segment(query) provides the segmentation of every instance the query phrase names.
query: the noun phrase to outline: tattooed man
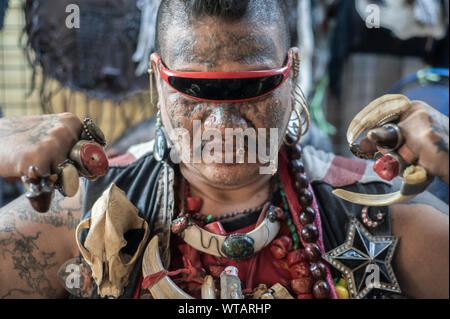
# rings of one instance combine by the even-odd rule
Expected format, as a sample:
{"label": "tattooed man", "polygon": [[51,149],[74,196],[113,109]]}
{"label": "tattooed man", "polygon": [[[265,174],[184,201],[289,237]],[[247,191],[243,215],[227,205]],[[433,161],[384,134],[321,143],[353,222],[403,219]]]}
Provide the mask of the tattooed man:
{"label": "tattooed man", "polygon": [[[158,106],[167,137],[173,137],[176,129],[182,128],[195,138],[194,120],[200,121],[202,129],[216,129],[223,133],[228,128],[278,128],[279,171],[273,176],[259,174],[260,163],[223,164],[214,162],[169,164],[174,177],[170,189],[174,198],[172,219],[182,216],[214,239],[240,232],[239,243],[253,251],[248,256],[225,247],[218,257],[210,247],[195,247],[188,235],[167,234],[157,226],[161,176],[164,165],[153,157],[152,143],[139,146],[120,161],[112,161],[108,175],[94,182],[83,182],[75,198],[55,197],[50,213],[37,215],[23,197],[0,209],[0,298],[54,298],[66,296],[66,291],[56,278],[59,266],[80,254],[75,238],[75,228],[80,221],[89,218],[93,203],[112,182],[123,190],[150,227],[149,241],[158,233],[166,249],[160,253],[171,256],[167,271],[152,277],[141,272],[142,253],[120,296],[127,298],[142,296],[158,285],[164,274],[169,274],[181,290],[198,298],[208,276],[212,276],[218,288],[222,272],[229,266],[236,267],[245,297],[257,297],[264,284],[272,298],[276,286],[295,298],[346,298],[344,287],[350,296],[383,297],[401,291],[404,296],[419,298],[448,298],[449,266],[448,207],[429,194],[418,196],[415,201],[378,208],[355,205],[338,198],[331,193],[336,188],[375,194],[391,192],[390,185],[373,176],[371,163],[342,158],[316,151],[311,147],[298,148],[284,146],[283,140],[295,101],[296,82],[293,61],[299,61],[299,49],[290,47],[284,0],[163,0],[158,14],[157,35],[157,51],[151,58],[159,96]],[[0,119],[0,177],[19,177],[26,174],[30,165],[37,166],[42,173],[55,171],[79,138],[82,124],[73,114],[57,114]],[[397,123],[412,157],[405,160],[423,166],[429,174],[449,183],[449,144],[448,119],[421,101],[413,101],[410,108],[401,114]],[[325,260],[321,258],[347,242],[347,230],[355,217],[362,240],[348,255]],[[248,238],[260,223],[278,223],[279,229],[270,240],[257,247],[258,239]],[[371,290],[367,285],[365,268],[353,267],[355,261],[362,265],[378,265],[383,286]],[[383,141],[375,135],[362,141],[361,148],[366,152],[376,150]],[[267,201],[284,213],[275,218],[264,219]],[[178,152],[189,146],[182,141],[171,140]],[[343,286],[336,284],[341,277],[347,281]],[[99,296],[94,284],[92,297]],[[400,237],[395,248],[394,238]]]}

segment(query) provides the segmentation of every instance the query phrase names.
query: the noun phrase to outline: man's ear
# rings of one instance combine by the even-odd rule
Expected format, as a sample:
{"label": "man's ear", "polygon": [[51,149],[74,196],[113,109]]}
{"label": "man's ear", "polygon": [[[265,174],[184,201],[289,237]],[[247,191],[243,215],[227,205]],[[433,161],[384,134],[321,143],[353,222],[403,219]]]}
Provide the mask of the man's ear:
{"label": "man's ear", "polygon": [[[156,81],[156,88],[158,93],[159,101],[162,99],[162,79],[163,81],[160,71],[160,67],[159,69],[158,63],[160,60],[159,54],[155,53],[152,53],[150,59],[150,67],[152,68],[154,77]],[[159,102],[158,105],[159,107]]]}

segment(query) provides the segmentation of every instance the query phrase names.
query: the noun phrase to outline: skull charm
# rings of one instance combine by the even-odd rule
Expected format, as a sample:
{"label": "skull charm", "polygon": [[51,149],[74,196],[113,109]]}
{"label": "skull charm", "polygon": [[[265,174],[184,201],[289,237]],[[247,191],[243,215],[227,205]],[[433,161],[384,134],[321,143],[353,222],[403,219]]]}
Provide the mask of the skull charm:
{"label": "skull charm", "polygon": [[[92,209],[91,218],[80,223],[77,228],[77,243],[81,253],[85,260],[92,269],[92,275],[98,287],[98,292],[100,296],[105,297],[105,296],[117,298],[122,294],[124,288],[128,283],[129,276],[137,259],[142,252],[149,235],[149,231],[147,222],[138,216],[138,210],[127,198],[124,192],[118,188],[115,184],[111,185],[96,202]],[[142,239],[138,247],[133,256],[126,254],[121,249],[128,245],[123,234],[133,230],[141,230],[142,228],[145,232]],[[84,245],[80,243],[79,235],[82,229],[89,229]]]}

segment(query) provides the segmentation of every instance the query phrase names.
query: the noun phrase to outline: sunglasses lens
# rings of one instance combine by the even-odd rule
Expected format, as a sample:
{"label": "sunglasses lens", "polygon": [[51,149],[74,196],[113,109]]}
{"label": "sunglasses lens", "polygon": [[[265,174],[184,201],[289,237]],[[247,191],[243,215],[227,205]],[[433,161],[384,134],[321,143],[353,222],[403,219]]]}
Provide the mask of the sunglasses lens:
{"label": "sunglasses lens", "polygon": [[262,96],[276,89],[283,82],[283,75],[274,75],[272,76],[255,78],[233,79],[199,79],[175,77],[169,77],[169,84],[174,88],[182,93],[195,98],[216,101],[233,101],[250,99]]}

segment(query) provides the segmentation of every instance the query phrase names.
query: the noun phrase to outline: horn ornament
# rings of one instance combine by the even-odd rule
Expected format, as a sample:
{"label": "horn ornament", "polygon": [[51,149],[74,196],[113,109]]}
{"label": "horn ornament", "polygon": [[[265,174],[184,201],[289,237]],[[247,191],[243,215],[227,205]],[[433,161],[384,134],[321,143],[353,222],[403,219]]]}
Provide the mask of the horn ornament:
{"label": "horn ornament", "polygon": [[[166,275],[161,280],[157,282],[149,289],[151,294],[154,299],[195,299],[180,288]],[[144,278],[151,275],[161,272],[165,270],[162,263],[160,256],[159,249],[159,238],[156,234],[148,245],[145,251],[143,258],[142,265],[142,269]]]}
{"label": "horn ornament", "polygon": [[[351,123],[347,132],[347,139],[349,143],[350,149],[355,156],[365,159],[375,159],[376,153],[364,153],[356,142],[362,133],[368,130],[399,120],[400,116],[411,108],[411,103],[409,99],[402,95],[386,95],[373,101],[358,114]],[[403,202],[410,200],[425,190],[429,186],[432,181],[432,176],[428,176],[427,172],[423,167],[411,165],[404,170],[403,175],[403,183],[400,191],[388,194],[376,195],[363,194],[351,192],[341,189],[333,190],[333,194],[344,200],[357,204],[365,206],[387,206]]]}

